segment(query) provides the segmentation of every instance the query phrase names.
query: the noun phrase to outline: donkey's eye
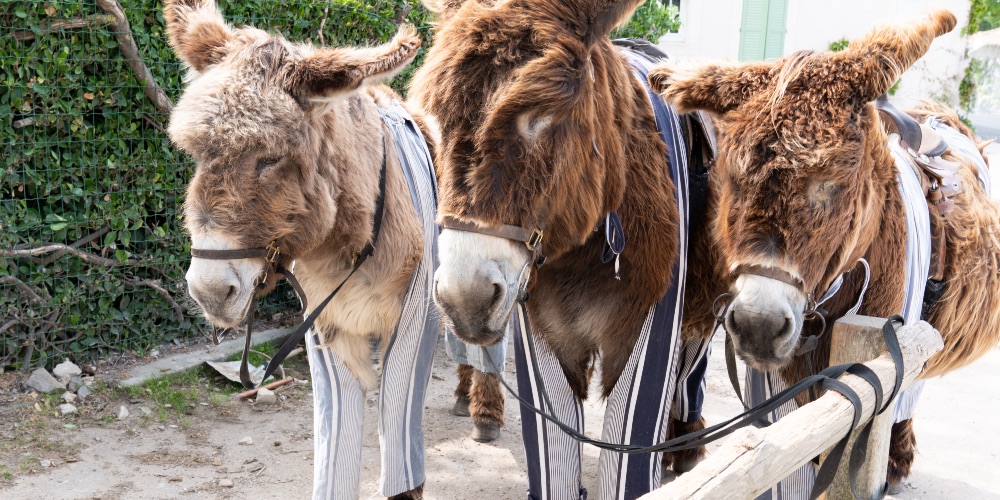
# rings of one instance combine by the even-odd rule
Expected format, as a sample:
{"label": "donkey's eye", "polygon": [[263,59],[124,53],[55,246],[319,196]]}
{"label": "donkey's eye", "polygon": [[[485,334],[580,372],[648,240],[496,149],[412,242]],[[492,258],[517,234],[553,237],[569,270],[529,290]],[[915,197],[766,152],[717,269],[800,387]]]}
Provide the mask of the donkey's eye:
{"label": "donkey's eye", "polygon": [[259,175],[265,170],[276,165],[280,162],[281,158],[279,155],[274,157],[265,157],[257,159],[256,168],[256,173]]}

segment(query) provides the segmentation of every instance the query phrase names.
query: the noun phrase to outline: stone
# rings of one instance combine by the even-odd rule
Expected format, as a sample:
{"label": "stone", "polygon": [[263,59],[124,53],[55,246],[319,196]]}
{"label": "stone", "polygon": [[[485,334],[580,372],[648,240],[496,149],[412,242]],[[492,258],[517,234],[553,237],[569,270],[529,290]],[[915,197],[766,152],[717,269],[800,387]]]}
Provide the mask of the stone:
{"label": "stone", "polygon": [[89,377],[83,377],[83,380],[84,386],[88,387],[92,387],[94,385],[95,381],[95,377],[91,376]]}
{"label": "stone", "polygon": [[53,370],[53,375],[58,379],[62,381],[68,381],[74,377],[80,376],[82,373],[82,369],[68,359],[56,366]]}
{"label": "stone", "polygon": [[129,413],[128,409],[124,406],[120,406],[117,414],[117,418],[119,421],[123,421],[129,417]]}
{"label": "stone", "polygon": [[59,406],[59,410],[62,415],[66,415],[74,413],[77,411],[77,407],[71,404],[66,403]]}
{"label": "stone", "polygon": [[219,486],[221,487],[228,488],[232,488],[234,485],[233,481],[229,479],[220,479],[219,482]]}
{"label": "stone", "polygon": [[84,385],[77,390],[77,396],[82,400],[83,400],[92,394],[92,392],[88,387]]}
{"label": "stone", "polygon": [[39,461],[41,462],[40,463],[41,467],[48,468],[52,466],[52,462],[50,460],[44,459]]}
{"label": "stone", "polygon": [[67,391],[63,393],[62,398],[66,403],[73,403],[77,400],[77,395],[72,392]]}
{"label": "stone", "polygon": [[276,396],[274,392],[270,390],[265,388],[261,388],[258,392],[255,399],[256,403],[261,404],[273,404],[277,402]]}
{"label": "stone", "polygon": [[83,386],[83,380],[80,376],[75,376],[70,379],[67,384],[67,390],[72,392],[76,392],[79,388]]}
{"label": "stone", "polygon": [[239,444],[242,445],[253,445],[253,438],[248,436],[241,439],[240,438]]}
{"label": "stone", "polygon": [[33,372],[25,383],[25,386],[40,393],[50,393],[65,390],[65,385],[59,381],[43,368],[38,368]]}

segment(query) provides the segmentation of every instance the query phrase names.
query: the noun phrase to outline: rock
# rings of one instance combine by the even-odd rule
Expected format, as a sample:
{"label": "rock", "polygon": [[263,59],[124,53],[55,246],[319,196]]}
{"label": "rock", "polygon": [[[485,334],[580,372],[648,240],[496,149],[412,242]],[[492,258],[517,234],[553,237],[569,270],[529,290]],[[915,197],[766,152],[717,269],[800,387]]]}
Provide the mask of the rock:
{"label": "rock", "polygon": [[83,377],[83,380],[84,386],[88,387],[92,387],[94,385],[95,381],[95,377],[91,376],[89,377]]}
{"label": "rock", "polygon": [[40,463],[41,467],[48,468],[52,466],[52,462],[50,460],[44,459],[40,461]]}
{"label": "rock", "polygon": [[82,375],[82,369],[67,359],[63,362],[56,366],[53,370],[53,375],[58,379],[62,381],[68,381],[72,378]]}
{"label": "rock", "polygon": [[76,376],[71,378],[67,384],[67,390],[72,392],[76,392],[79,388],[83,386],[83,380],[80,376]]}
{"label": "rock", "polygon": [[123,421],[129,417],[129,413],[128,409],[124,406],[120,406],[120,407],[117,414],[117,418],[119,421]]}
{"label": "rock", "polygon": [[62,415],[66,415],[74,413],[77,411],[77,407],[71,404],[66,403],[59,406],[59,410]]}
{"label": "rock", "polygon": [[239,444],[242,445],[253,445],[253,439],[248,436],[241,439],[240,438]]}
{"label": "rock", "polygon": [[160,354],[160,351],[158,350],[153,350],[150,352],[150,356],[154,358],[158,358]]}
{"label": "rock", "polygon": [[82,400],[91,395],[92,391],[85,385],[84,385],[77,390],[77,396]]}
{"label": "rock", "polygon": [[261,404],[272,404],[276,403],[277,399],[275,393],[270,390],[265,388],[261,388],[258,392],[255,399],[256,403]]}
{"label": "rock", "polygon": [[62,398],[66,403],[73,403],[77,400],[77,395],[72,392],[67,391],[63,393]]}
{"label": "rock", "polygon": [[220,479],[219,482],[219,486],[221,487],[228,488],[232,488],[234,485],[233,481],[229,479]]}
{"label": "rock", "polygon": [[212,464],[214,466],[221,466],[222,464],[221,459],[217,458],[214,458]]}
{"label": "rock", "polygon": [[25,386],[40,393],[48,393],[65,390],[65,385],[60,382],[47,371],[43,368],[37,368],[31,375],[25,383]]}

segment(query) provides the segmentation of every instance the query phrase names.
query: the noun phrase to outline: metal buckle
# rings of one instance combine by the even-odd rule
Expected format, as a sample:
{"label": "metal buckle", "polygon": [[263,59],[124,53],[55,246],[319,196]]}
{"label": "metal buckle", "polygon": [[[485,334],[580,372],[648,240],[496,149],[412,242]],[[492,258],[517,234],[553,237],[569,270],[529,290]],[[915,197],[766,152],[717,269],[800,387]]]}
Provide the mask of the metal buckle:
{"label": "metal buckle", "polygon": [[529,250],[534,251],[541,242],[543,237],[543,230],[538,228],[534,228],[532,232],[528,239],[525,243]]}
{"label": "metal buckle", "polygon": [[271,242],[266,249],[267,251],[265,258],[266,262],[272,265],[276,263],[280,254],[280,248],[275,242]]}

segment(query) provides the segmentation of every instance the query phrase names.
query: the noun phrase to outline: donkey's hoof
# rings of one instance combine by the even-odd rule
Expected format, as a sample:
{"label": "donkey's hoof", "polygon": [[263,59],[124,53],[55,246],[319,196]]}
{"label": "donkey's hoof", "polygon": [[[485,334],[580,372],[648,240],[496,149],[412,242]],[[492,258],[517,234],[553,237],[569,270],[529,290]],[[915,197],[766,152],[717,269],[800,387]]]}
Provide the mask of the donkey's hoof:
{"label": "donkey's hoof", "polygon": [[456,416],[467,417],[471,415],[469,407],[470,407],[470,400],[465,398],[459,397],[456,401],[452,409],[451,408],[451,413]]}
{"label": "donkey's hoof", "polygon": [[486,443],[491,442],[499,438],[500,432],[500,426],[497,424],[477,424],[474,425],[472,436],[473,440],[482,443]]}
{"label": "donkey's hoof", "polygon": [[411,490],[392,496],[386,498],[389,500],[423,500],[423,489],[424,485],[422,484]]}
{"label": "donkey's hoof", "polygon": [[891,495],[897,495],[903,492],[904,488],[901,480],[897,482],[891,482],[888,484],[887,493]]}

